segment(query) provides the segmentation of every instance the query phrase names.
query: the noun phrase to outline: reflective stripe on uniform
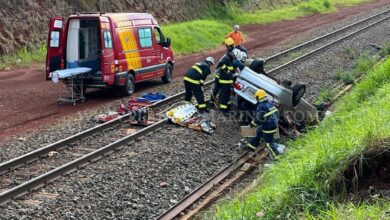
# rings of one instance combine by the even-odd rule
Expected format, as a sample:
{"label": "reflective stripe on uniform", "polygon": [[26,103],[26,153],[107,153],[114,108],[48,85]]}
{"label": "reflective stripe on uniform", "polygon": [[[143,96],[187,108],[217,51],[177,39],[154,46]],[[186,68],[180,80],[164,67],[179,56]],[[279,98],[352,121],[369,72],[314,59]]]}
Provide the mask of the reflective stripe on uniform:
{"label": "reflective stripe on uniform", "polygon": [[232,84],[233,82],[233,80],[227,80],[219,79],[219,83],[222,84]]}
{"label": "reflective stripe on uniform", "polygon": [[274,158],[276,159],[276,155],[274,151],[271,147],[269,143],[266,143],[266,146]]}
{"label": "reflective stripe on uniform", "polygon": [[226,66],[225,64],[220,68],[223,70],[225,70],[227,68],[228,70],[232,70],[235,68],[232,66]]}
{"label": "reflective stripe on uniform", "polygon": [[203,73],[203,72],[198,66],[194,65],[191,67],[194,69],[202,75]]}
{"label": "reflective stripe on uniform", "polygon": [[255,126],[258,126],[258,124],[257,124],[253,121],[250,123]]}
{"label": "reflective stripe on uniform", "polygon": [[272,114],[278,111],[278,109],[277,109],[274,107],[270,109],[270,111],[265,114],[264,113],[264,117],[270,116]]}
{"label": "reflective stripe on uniform", "polygon": [[183,79],[188,82],[195,84],[199,84],[197,85],[201,84],[199,80],[194,80],[186,76],[183,78]]}
{"label": "reflective stripe on uniform", "polygon": [[206,108],[206,104],[200,104],[199,103],[198,108]]}
{"label": "reflective stripe on uniform", "polygon": [[219,73],[218,75],[217,73],[215,76],[216,79],[219,79],[220,77]]}
{"label": "reflective stripe on uniform", "polygon": [[229,107],[227,105],[221,104],[220,103],[220,108],[223,109],[227,109]]}
{"label": "reflective stripe on uniform", "polygon": [[203,84],[204,82],[204,80],[200,80],[200,83]]}
{"label": "reflective stripe on uniform", "polygon": [[254,150],[256,150],[256,147],[249,143],[248,142],[247,147],[248,147]]}
{"label": "reflective stripe on uniform", "polygon": [[278,128],[271,130],[262,130],[263,133],[268,134],[274,133],[277,132]]}

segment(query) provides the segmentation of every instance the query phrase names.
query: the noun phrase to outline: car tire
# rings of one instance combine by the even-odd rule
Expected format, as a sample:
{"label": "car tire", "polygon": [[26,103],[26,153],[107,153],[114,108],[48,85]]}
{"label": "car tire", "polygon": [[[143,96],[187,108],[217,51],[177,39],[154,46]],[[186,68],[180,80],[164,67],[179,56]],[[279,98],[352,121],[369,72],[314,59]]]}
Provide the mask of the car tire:
{"label": "car tire", "polygon": [[123,96],[129,96],[133,94],[134,92],[135,86],[135,82],[134,77],[133,75],[129,73],[128,75],[127,73],[125,85],[121,87],[121,92]]}
{"label": "car tire", "polygon": [[163,83],[170,83],[172,81],[173,75],[173,69],[171,64],[169,62],[166,67],[165,74],[163,77],[161,77]]}
{"label": "car tire", "polygon": [[249,66],[250,69],[257,73],[263,73],[264,71],[264,61],[259,59],[256,59],[252,61]]}
{"label": "car tire", "polygon": [[300,83],[295,84],[292,89],[293,93],[292,97],[292,101],[293,107],[294,107],[299,104],[299,103],[306,91],[306,84],[300,82]]}
{"label": "car tire", "polygon": [[292,83],[292,81],[287,79],[284,79],[281,84],[285,87],[291,89]]}

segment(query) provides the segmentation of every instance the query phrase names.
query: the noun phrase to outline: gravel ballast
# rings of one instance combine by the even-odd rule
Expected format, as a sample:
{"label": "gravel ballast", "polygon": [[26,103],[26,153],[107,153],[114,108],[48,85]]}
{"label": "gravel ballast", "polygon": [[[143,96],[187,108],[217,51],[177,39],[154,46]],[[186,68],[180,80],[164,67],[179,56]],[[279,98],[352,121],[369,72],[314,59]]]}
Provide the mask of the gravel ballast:
{"label": "gravel ballast", "polygon": [[237,131],[239,125],[220,117],[217,131],[211,135],[172,125],[167,125],[158,132],[126,146],[121,150],[99,161],[69,175],[39,190],[39,192],[48,192],[59,196],[53,199],[43,199],[44,202],[35,206],[31,206],[31,201],[42,199],[39,195],[30,195],[22,197],[22,201],[9,203],[2,210],[0,217],[7,219],[40,218],[44,217],[53,219],[64,218],[78,218],[87,219],[93,216],[97,218],[150,219],[160,214],[206,180],[218,170],[231,162],[234,158],[243,153],[243,149],[237,145],[239,138]]}

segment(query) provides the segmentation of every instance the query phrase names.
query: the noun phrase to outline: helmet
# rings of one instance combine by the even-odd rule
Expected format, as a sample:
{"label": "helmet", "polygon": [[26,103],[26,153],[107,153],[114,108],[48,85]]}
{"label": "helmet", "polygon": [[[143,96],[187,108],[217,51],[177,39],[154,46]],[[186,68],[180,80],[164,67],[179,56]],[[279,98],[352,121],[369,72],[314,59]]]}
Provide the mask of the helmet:
{"label": "helmet", "polygon": [[208,57],[204,60],[206,61],[210,63],[212,64],[210,65],[214,65],[215,61],[213,57]]}
{"label": "helmet", "polygon": [[254,95],[254,97],[258,100],[260,100],[266,97],[267,97],[267,96],[266,92],[262,89],[258,89]]}
{"label": "helmet", "polygon": [[233,53],[236,59],[241,61],[244,62],[245,62],[246,58],[247,60],[247,55],[243,52],[236,48],[234,48],[233,51]]}
{"label": "helmet", "polygon": [[234,40],[233,39],[229,37],[229,39],[228,37],[225,41],[225,45],[228,46],[234,46]]}

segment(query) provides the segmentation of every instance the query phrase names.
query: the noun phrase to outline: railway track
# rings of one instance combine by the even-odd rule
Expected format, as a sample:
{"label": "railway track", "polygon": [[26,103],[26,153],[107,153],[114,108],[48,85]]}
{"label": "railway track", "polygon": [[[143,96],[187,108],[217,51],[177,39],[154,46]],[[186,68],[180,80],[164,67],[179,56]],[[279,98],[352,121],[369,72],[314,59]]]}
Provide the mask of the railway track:
{"label": "railway track", "polygon": [[[6,162],[0,164],[0,176],[5,176],[18,182],[16,185],[0,186],[3,190],[0,194],[0,204],[3,204],[22,195],[39,188],[61,177],[103,157],[113,152],[125,144],[136,140],[149,133],[154,132],[169,122],[166,118],[162,119],[158,122],[152,125],[139,130],[135,133],[130,135],[123,135],[115,134],[116,128],[121,128],[128,119],[130,115],[128,114],[116,119],[87,130],[21,156]],[[251,160],[257,154],[252,152],[247,152],[236,161],[224,169],[189,195],[197,194],[189,200],[184,199],[165,213],[160,216],[160,219],[167,219],[175,217],[186,209],[193,202],[210,190],[210,188],[202,188],[206,185],[214,185],[220,182],[244,164]],[[267,73],[275,73],[276,71],[300,61],[343,40],[378,24],[390,18],[387,16],[367,25],[345,35],[331,42],[314,49],[302,55],[275,68]],[[297,50],[307,48],[308,45],[315,44],[317,39],[324,39],[335,34],[328,34],[286,50],[267,58],[266,61],[275,60]],[[156,109],[179,101],[183,97],[184,91],[154,104],[151,108]],[[47,156],[51,152],[60,152],[61,155],[67,153],[71,155],[66,163],[58,164]],[[102,146],[85,146],[84,140],[91,138],[99,138],[106,139],[107,135],[111,138],[106,142],[102,142]],[[33,164],[38,164],[43,159],[49,159],[46,165],[49,170],[40,171],[39,168],[35,168],[29,167],[30,171],[23,171],[21,169]],[[387,14],[389,10],[383,12],[369,18],[365,19],[359,22],[365,22],[382,16]],[[81,147],[82,152],[74,152],[75,147]],[[204,85],[209,86],[213,83],[211,80]],[[347,29],[343,28],[339,30],[341,32]],[[22,173],[21,177],[15,177]],[[362,24],[357,22],[354,25]],[[40,173],[37,177],[35,173]],[[68,149],[68,152],[63,151]]]}
{"label": "railway track", "polygon": [[[136,133],[127,136],[120,131],[130,127],[128,120],[131,114],[125,114],[123,116],[71,136],[13,159],[0,164],[0,177],[12,180],[10,183],[0,185],[0,204],[4,204],[11,199],[15,198],[59,178],[63,175],[94,161],[112,152],[123,144],[133,141],[142,136],[164,125],[169,121],[163,119],[154,124],[143,129],[139,129]],[[179,101],[184,97],[184,93],[180,93],[153,104],[150,108],[156,111],[166,107],[171,104]],[[91,139],[97,139],[100,144],[96,146],[87,142]]]}
{"label": "railway track", "polygon": [[343,40],[353,36],[362,32],[369,28],[379,24],[388,19],[390,13],[390,9],[381,12],[346,26],[331,32],[318,37],[295,46],[282,51],[271,56],[265,58],[266,65],[272,69],[267,71],[268,74],[274,74],[278,71],[297,62],[309,57],[314,54],[324,50],[337,43]]}
{"label": "railway track", "polygon": [[[255,152],[249,151],[240,156],[238,159],[222,169],[209,179],[168,210],[155,219],[162,220],[166,220],[178,218],[181,219],[189,219],[195,215],[200,210],[208,205],[211,201],[217,197],[216,193],[212,194],[211,191],[214,190],[218,193],[222,192],[227,187],[233,183],[246,173],[239,170],[246,164],[253,165],[257,164],[266,157],[266,153],[264,152],[264,148],[260,148]],[[274,74],[278,71],[286,67],[301,61],[315,54],[320,51],[325,50],[331,46],[343,40],[353,36],[385,21],[389,19],[390,16],[380,17],[388,14],[390,10],[385,11],[377,14],[330,33],[306,42],[266,58],[265,61],[267,62],[279,59],[293,52],[306,49],[310,45],[316,42],[323,40],[328,37],[330,37],[374,19],[378,19],[378,20],[359,28],[340,37],[335,40],[331,41],[309,51],[297,57],[274,68],[266,72],[269,74]],[[350,89],[352,85],[348,85],[332,99],[332,103],[343,94]],[[207,198],[197,206],[191,208],[190,206],[207,195],[212,198]],[[220,185],[225,180],[227,184]],[[234,173],[238,173],[238,175],[233,175]],[[216,186],[221,185],[219,188]]]}

